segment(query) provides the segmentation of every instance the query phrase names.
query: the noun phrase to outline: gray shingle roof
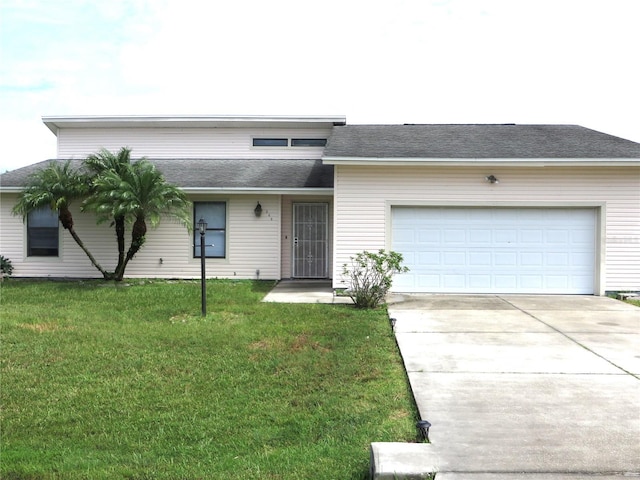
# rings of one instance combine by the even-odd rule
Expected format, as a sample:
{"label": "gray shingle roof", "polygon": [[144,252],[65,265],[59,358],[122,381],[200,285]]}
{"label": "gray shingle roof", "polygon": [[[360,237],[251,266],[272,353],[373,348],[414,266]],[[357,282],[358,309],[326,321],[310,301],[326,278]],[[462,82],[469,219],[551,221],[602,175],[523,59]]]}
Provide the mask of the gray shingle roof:
{"label": "gray shingle roof", "polygon": [[522,159],[547,158],[640,158],[640,144],[575,125],[409,125],[351,125],[334,127],[324,152],[324,158],[401,158],[502,159],[507,158]]}
{"label": "gray shingle roof", "polygon": [[[167,181],[182,188],[228,188],[232,189],[253,188],[276,189],[307,188],[333,188],[333,165],[323,165],[321,160],[307,159],[282,160],[268,159],[150,159],[161,171]],[[48,160],[0,175],[0,187],[19,187],[23,186],[29,174],[44,167],[53,160]],[[81,165],[81,160],[73,160],[73,165],[77,167]]]}

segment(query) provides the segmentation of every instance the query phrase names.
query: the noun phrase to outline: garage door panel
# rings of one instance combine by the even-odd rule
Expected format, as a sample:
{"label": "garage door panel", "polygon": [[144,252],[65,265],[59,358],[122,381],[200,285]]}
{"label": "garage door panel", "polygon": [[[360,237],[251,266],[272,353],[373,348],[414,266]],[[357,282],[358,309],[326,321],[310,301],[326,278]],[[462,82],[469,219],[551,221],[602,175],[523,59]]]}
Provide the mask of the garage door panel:
{"label": "garage door panel", "polygon": [[491,287],[491,276],[486,274],[470,274],[468,278],[469,285],[474,288],[487,288]]}
{"label": "garage door panel", "polygon": [[481,246],[490,245],[492,240],[492,233],[490,229],[485,229],[471,228],[468,232],[468,236],[467,240],[469,244],[474,245]]}
{"label": "garage door panel", "polygon": [[548,230],[546,236],[546,243],[548,244],[555,245],[553,244],[565,245],[569,243],[570,236],[568,230]]}
{"label": "garage door panel", "polygon": [[417,264],[416,260],[416,256],[419,256],[412,251],[407,251],[403,256],[403,260],[405,264],[409,265],[415,265]]}
{"label": "garage door panel", "polygon": [[493,286],[498,289],[502,290],[503,289],[509,289],[509,290],[517,288],[517,277],[514,275],[503,275],[497,274],[495,276]]}
{"label": "garage door panel", "polygon": [[546,275],[546,281],[548,286],[553,289],[564,290],[568,289],[569,285],[568,278],[564,275]]}
{"label": "garage door panel", "polygon": [[592,282],[592,275],[572,275],[569,279],[571,289],[584,289],[584,287]]}
{"label": "garage door panel", "polygon": [[469,252],[469,258],[468,265],[473,267],[476,266],[482,266],[484,267],[492,265],[492,256],[490,252]]}
{"label": "garage door panel", "polygon": [[572,245],[584,245],[589,249],[593,242],[593,231],[584,229],[582,230],[575,230],[570,233],[570,240]]}
{"label": "garage door panel", "polygon": [[454,208],[417,208],[394,207],[392,211],[392,249],[403,254],[405,264],[411,269],[409,273],[397,276],[394,282],[394,291],[470,293],[593,293],[595,262],[595,213],[594,209]]}
{"label": "garage door panel", "polygon": [[520,259],[520,265],[523,266],[538,266],[538,267],[543,265],[543,254],[540,252],[522,252]]}
{"label": "garage door panel", "polygon": [[501,244],[515,244],[518,240],[518,235],[516,230],[510,229],[496,229],[494,232],[494,243]]}
{"label": "garage door panel", "polygon": [[542,243],[544,238],[544,234],[543,230],[539,229],[524,229],[520,231],[520,236],[519,241],[523,244],[538,244]]}
{"label": "garage door panel", "polygon": [[404,243],[411,244],[415,242],[415,233],[414,229],[410,228],[397,228],[394,232],[394,236],[399,244]]}
{"label": "garage door panel", "polygon": [[426,266],[437,266],[442,263],[441,258],[441,254],[438,252],[421,252],[418,254],[419,258],[419,264]]}
{"label": "garage door panel", "polygon": [[465,276],[463,275],[450,274],[446,274],[442,277],[444,282],[443,286],[446,288],[460,289],[465,287]]}
{"label": "garage door panel", "polygon": [[543,275],[523,275],[520,277],[521,283],[520,287],[530,289],[541,289],[544,285]]}
{"label": "garage door panel", "polygon": [[494,259],[495,257],[494,265],[499,266],[513,266],[517,265],[517,254],[514,252],[494,252]]}
{"label": "garage door panel", "polygon": [[466,245],[467,241],[466,236],[466,230],[462,229],[445,229],[444,232],[444,240],[447,244],[452,245],[458,244],[462,245]]}
{"label": "garage door panel", "polygon": [[590,253],[583,252],[581,253],[571,253],[570,258],[569,266],[577,270],[585,264],[585,262],[589,261],[591,257]]}
{"label": "garage door panel", "polygon": [[441,241],[440,235],[440,231],[435,231],[424,229],[419,229],[418,238],[420,243],[425,244],[439,244]]}
{"label": "garage door panel", "polygon": [[443,265],[446,266],[453,267],[466,266],[467,262],[466,261],[466,254],[463,252],[452,252],[444,252],[443,259]]}
{"label": "garage door panel", "polygon": [[562,252],[547,252],[547,265],[553,267],[564,267],[569,265],[569,254]]}
{"label": "garage door panel", "polygon": [[438,275],[419,275],[418,277],[419,281],[419,285],[423,288],[441,288],[441,277]]}

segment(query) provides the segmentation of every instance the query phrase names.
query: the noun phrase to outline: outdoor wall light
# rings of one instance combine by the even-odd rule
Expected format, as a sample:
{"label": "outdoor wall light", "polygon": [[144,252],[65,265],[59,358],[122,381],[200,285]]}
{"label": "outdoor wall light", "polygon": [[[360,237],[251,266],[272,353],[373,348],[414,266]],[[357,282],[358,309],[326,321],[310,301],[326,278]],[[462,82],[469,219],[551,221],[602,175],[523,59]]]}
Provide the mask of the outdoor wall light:
{"label": "outdoor wall light", "polygon": [[429,428],[431,427],[431,423],[426,420],[419,420],[416,424],[417,427],[419,432],[420,437],[424,440],[428,442],[429,440]]}
{"label": "outdoor wall light", "polygon": [[262,213],[262,207],[260,203],[261,202],[258,202],[254,210],[254,213],[256,217],[260,217]]}
{"label": "outdoor wall light", "polygon": [[485,177],[485,180],[492,184],[496,184],[499,183],[499,182],[498,178],[493,175],[488,175],[490,176]]}

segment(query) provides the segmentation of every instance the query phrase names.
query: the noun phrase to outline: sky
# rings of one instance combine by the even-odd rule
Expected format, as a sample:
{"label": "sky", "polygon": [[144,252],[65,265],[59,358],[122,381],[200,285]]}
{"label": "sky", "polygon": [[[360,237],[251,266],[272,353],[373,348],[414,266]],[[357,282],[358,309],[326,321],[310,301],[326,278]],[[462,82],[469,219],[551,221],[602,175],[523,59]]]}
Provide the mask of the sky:
{"label": "sky", "polygon": [[164,114],[297,115],[346,115],[348,124],[389,123],[467,123],[576,124],[640,142],[640,0],[309,0],[63,0],[0,0],[0,173],[56,156],[56,137],[42,122],[42,116],[73,115],[160,115]]}

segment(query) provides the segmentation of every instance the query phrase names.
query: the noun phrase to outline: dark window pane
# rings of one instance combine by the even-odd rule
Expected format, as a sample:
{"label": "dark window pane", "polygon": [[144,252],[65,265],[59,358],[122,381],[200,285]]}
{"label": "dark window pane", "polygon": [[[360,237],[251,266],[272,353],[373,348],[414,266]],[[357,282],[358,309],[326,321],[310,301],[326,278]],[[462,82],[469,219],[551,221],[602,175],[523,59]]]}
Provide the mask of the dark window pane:
{"label": "dark window pane", "polygon": [[325,147],[327,140],[325,139],[318,138],[312,139],[298,139],[294,138],[291,142],[291,146]]}
{"label": "dark window pane", "polygon": [[[207,230],[205,237],[205,251],[206,257],[215,258],[224,258],[225,254],[225,231],[213,231]],[[195,257],[200,257],[200,234],[198,233],[195,246]]]}
{"label": "dark window pane", "polygon": [[200,241],[201,241],[199,230],[197,226],[198,221],[202,218],[207,224],[205,236],[205,256],[209,258],[225,258],[226,254],[226,202],[196,202],[194,205],[194,257],[199,258],[201,255]]}
{"label": "dark window pane", "polygon": [[58,256],[59,245],[58,218],[57,212],[45,207],[31,212],[27,216],[27,256]]}
{"label": "dark window pane", "polygon": [[253,138],[253,146],[288,146],[288,138]]}
{"label": "dark window pane", "polygon": [[195,204],[195,225],[197,228],[197,223],[201,218],[204,219],[207,224],[207,229],[224,229],[226,221],[226,207],[225,203],[221,202],[201,203],[199,202]]}

